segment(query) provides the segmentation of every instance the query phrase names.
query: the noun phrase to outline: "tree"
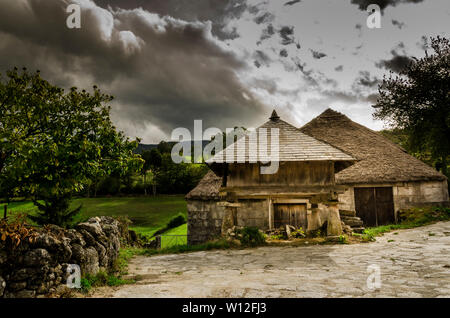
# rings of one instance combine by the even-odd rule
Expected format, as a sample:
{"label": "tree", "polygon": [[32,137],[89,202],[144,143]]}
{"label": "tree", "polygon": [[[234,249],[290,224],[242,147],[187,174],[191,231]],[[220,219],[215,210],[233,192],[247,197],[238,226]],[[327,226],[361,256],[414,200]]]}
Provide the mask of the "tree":
{"label": "tree", "polygon": [[7,79],[0,78],[0,186],[2,193],[10,196],[21,192],[30,197],[39,210],[38,215],[30,218],[40,224],[51,223],[61,225],[67,225],[80,208],[69,211],[70,200],[74,194],[82,190],[83,186],[96,177],[114,173],[124,174],[131,170],[138,170],[142,164],[141,156],[133,154],[133,149],[137,148],[138,141],[131,141],[115,129],[110,118],[110,107],[105,105],[113,98],[104,94],[94,85],[92,94],[74,87],[67,93],[63,89],[53,85],[41,78],[39,71],[33,74],[28,73],[25,68],[21,74],[16,68],[7,72]]}
{"label": "tree", "polygon": [[450,149],[450,43],[448,39],[440,37],[431,38],[431,47],[434,52],[430,56],[426,51],[426,56],[420,59],[415,58],[400,74],[394,77],[392,72],[389,77],[385,76],[379,88],[379,98],[374,106],[375,110],[374,117],[378,119],[387,120],[391,127],[403,130],[408,135],[408,144],[412,152],[429,153],[437,169],[441,171],[448,176],[448,169]]}
{"label": "tree", "polygon": [[171,194],[185,194],[196,186],[200,180],[206,173],[208,171],[208,167],[204,164],[179,163],[179,164],[173,162],[170,154],[163,154],[161,166],[159,168],[155,173],[155,179],[160,193]]}
{"label": "tree", "polygon": [[[142,158],[144,162],[141,173],[142,173],[144,181],[144,187],[145,195],[147,195],[146,179],[147,173],[150,170],[154,173],[158,170],[161,165],[162,161],[162,159],[161,154],[157,148],[154,148],[149,151],[148,150],[143,152],[142,154]],[[153,193],[154,195],[156,191],[155,184],[153,184]]]}

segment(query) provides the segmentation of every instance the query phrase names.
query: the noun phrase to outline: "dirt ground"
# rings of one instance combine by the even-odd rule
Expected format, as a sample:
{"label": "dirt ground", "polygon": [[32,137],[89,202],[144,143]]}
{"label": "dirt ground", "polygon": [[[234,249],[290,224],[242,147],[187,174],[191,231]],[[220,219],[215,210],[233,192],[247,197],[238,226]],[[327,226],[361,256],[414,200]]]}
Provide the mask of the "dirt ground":
{"label": "dirt ground", "polygon": [[292,247],[263,247],[251,249],[210,251],[181,254],[146,257],[140,256],[130,261],[129,273],[139,281],[135,284],[116,287],[97,288],[92,297],[450,297],[450,222],[441,222],[435,224],[419,228],[391,232],[377,238],[377,242],[345,245],[319,245]]}

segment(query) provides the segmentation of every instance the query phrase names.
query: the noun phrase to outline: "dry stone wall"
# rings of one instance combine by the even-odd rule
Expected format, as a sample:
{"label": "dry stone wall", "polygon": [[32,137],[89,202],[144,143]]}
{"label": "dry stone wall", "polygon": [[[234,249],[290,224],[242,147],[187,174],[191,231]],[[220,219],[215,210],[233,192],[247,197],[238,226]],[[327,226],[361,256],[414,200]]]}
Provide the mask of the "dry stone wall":
{"label": "dry stone wall", "polygon": [[49,225],[37,230],[39,234],[33,242],[23,242],[15,248],[6,246],[6,242],[0,242],[0,297],[10,298],[15,297],[34,297],[56,292],[61,286],[65,286],[69,274],[67,270],[69,264],[75,264],[80,266],[82,276],[88,274],[95,274],[101,269],[108,270],[113,268],[118,255],[120,246],[121,230],[118,221],[110,217],[94,217],[83,223],[78,224],[74,229],[67,230],[54,225]]}

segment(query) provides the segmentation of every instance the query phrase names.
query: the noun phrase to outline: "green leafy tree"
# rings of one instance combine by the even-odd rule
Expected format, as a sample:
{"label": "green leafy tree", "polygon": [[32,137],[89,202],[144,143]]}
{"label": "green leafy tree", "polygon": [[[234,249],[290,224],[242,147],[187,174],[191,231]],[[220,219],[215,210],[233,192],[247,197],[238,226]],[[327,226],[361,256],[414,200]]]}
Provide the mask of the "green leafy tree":
{"label": "green leafy tree", "polygon": [[95,85],[92,94],[72,87],[68,93],[41,78],[39,72],[29,73],[25,69],[20,74],[16,68],[6,73],[6,78],[0,78],[0,186],[2,193],[10,196],[20,192],[32,198],[39,210],[38,215],[30,218],[40,224],[52,223],[66,226],[80,209],[69,210],[70,201],[73,195],[82,190],[84,184],[89,184],[89,180],[114,173],[125,174],[131,170],[139,170],[142,164],[141,156],[133,154],[133,150],[137,147],[138,141],[131,141],[115,129],[110,118],[110,107],[106,105],[113,97],[103,94]]}
{"label": "green leafy tree", "polygon": [[[144,162],[141,172],[142,176],[143,176],[144,190],[145,195],[147,195],[147,179],[146,181],[148,171],[151,170],[154,175],[161,165],[162,161],[162,159],[161,154],[157,148],[154,148],[149,151],[144,151],[142,154],[142,158]],[[153,194],[155,194],[156,190],[156,186],[153,181]]]}
{"label": "green leafy tree", "polygon": [[159,168],[155,173],[155,181],[159,188],[159,193],[174,194],[185,194],[197,185],[200,180],[208,170],[208,167],[204,164],[181,163],[177,164],[173,162],[170,154],[163,154],[161,166]]}
{"label": "green leafy tree", "polygon": [[431,38],[431,47],[434,52],[420,59],[415,58],[400,74],[394,77],[392,72],[389,77],[385,77],[379,88],[379,97],[376,103],[374,117],[378,119],[387,120],[391,127],[403,130],[408,136],[408,144],[412,152],[429,153],[435,167],[448,176],[448,168],[450,151],[450,43],[448,39],[440,37]]}

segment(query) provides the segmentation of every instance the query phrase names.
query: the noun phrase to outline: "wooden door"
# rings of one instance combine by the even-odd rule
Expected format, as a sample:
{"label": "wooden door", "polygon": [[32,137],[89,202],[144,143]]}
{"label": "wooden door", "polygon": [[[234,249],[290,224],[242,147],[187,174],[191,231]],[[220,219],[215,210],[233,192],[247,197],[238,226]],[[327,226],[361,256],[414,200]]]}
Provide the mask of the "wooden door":
{"label": "wooden door", "polygon": [[394,208],[393,196],[393,192],[391,187],[375,187],[376,199],[376,207],[377,219],[378,225],[382,225],[395,223]]}
{"label": "wooden door", "polygon": [[307,223],[306,204],[274,204],[274,227],[277,228],[287,225],[291,225],[297,228],[302,227],[305,231],[307,227]]}
{"label": "wooden door", "polygon": [[354,188],[355,203],[356,215],[362,219],[365,226],[376,226],[394,223],[395,222],[393,196],[392,187],[368,187],[366,188]]}

